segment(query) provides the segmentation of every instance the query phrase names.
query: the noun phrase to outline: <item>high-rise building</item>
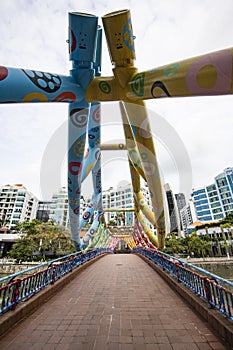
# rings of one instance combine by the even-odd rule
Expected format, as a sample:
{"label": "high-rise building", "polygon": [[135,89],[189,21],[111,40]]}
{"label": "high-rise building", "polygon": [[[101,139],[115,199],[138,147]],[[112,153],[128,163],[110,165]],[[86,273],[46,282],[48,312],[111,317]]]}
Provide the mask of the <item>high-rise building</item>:
{"label": "high-rise building", "polygon": [[180,211],[180,213],[182,228],[183,233],[186,237],[188,234],[188,227],[193,223],[197,221],[196,213],[193,202],[191,199]]}
{"label": "high-rise building", "polygon": [[233,167],[229,167],[224,170],[224,172],[220,174],[215,177],[215,181],[216,187],[218,192],[224,215],[231,214],[233,213]]}
{"label": "high-rise building", "polygon": [[37,219],[40,221],[44,222],[48,222],[49,221],[50,207],[52,203],[51,201],[39,201],[38,206],[36,218]]}
{"label": "high-rise building", "polygon": [[[128,184],[120,186],[115,190],[112,186],[107,190],[103,191],[102,198],[103,209],[124,208],[134,208],[134,198],[132,186],[129,182]],[[127,212],[123,213],[115,212],[105,212],[105,220],[107,224],[110,220],[116,221],[116,224],[121,225],[130,226],[134,225],[134,212]],[[143,182],[142,185],[141,190],[144,197],[144,201],[153,212],[151,201],[149,189],[147,184]],[[155,234],[155,229],[154,225],[149,222],[145,216],[145,220],[149,229]]]}
{"label": "high-rise building", "polygon": [[18,222],[22,222],[26,220],[30,221],[36,218],[36,214],[38,205],[38,199],[21,184],[16,184],[14,185],[6,185],[0,188],[0,219],[3,225],[8,227],[9,229],[13,229]]}
{"label": "high-rise building", "polygon": [[215,221],[219,220],[223,218],[228,214],[233,214],[233,168],[226,168],[224,172],[216,176],[213,184],[196,189],[191,194],[196,211],[197,219],[201,221]]}
{"label": "high-rise building", "polygon": [[[112,186],[107,190],[103,191],[102,198],[103,209],[124,208],[134,208],[133,190],[130,182],[124,186],[120,186],[115,190]],[[177,232],[180,236],[180,223],[179,214],[176,201],[174,196],[168,184],[165,186],[166,192],[166,212],[169,211],[169,214],[166,214],[166,233],[173,232]],[[134,212],[126,212],[122,215],[124,216],[123,221],[118,212],[105,212],[105,220],[107,223],[112,220],[116,221],[117,225],[123,225],[130,226],[134,224]],[[150,193],[147,183],[143,183],[141,189],[145,202],[149,207],[153,211],[151,200]],[[149,222],[145,216],[148,227],[155,233],[155,229],[154,225]]]}
{"label": "high-rise building", "polygon": [[185,195],[182,193],[177,193],[179,194],[175,194],[175,197],[177,205],[179,215],[181,230],[183,230],[183,227],[181,217],[181,213],[180,215],[181,210],[185,207],[186,203]]}
{"label": "high-rise building", "polygon": [[183,193],[177,193],[179,194],[175,194],[175,198],[177,203],[178,210],[180,210],[186,205],[186,201],[185,196]]}
{"label": "high-rise building", "polygon": [[177,232],[179,236],[181,233],[180,228],[180,224],[179,213],[177,203],[174,195],[169,184],[168,183],[164,185],[166,196],[168,212],[168,222],[167,224],[169,225],[168,232],[172,233],[173,232]]}
{"label": "high-rise building", "polygon": [[67,227],[68,225],[69,220],[68,209],[68,194],[67,189],[66,187],[62,187],[58,192],[53,194],[51,203],[49,207],[49,220],[54,222],[57,225],[59,225]]}
{"label": "high-rise building", "polygon": [[[59,225],[67,227],[69,226],[69,221],[68,200],[68,194],[67,189],[66,187],[62,187],[58,192],[53,194],[51,203],[49,206],[49,220],[54,222],[57,225]],[[81,197],[80,204],[80,214],[81,216],[85,208],[85,201],[83,197]]]}
{"label": "high-rise building", "polygon": [[[103,191],[102,196],[102,201],[103,209],[124,208],[134,208],[134,204],[133,193],[131,184],[127,184],[123,186],[119,186],[117,189],[113,189],[113,187],[111,187],[107,190]],[[123,213],[123,217],[119,218],[119,212],[105,212],[105,220],[107,223],[112,220],[117,220],[119,225],[120,224],[130,226],[134,224],[133,212],[127,212]]]}

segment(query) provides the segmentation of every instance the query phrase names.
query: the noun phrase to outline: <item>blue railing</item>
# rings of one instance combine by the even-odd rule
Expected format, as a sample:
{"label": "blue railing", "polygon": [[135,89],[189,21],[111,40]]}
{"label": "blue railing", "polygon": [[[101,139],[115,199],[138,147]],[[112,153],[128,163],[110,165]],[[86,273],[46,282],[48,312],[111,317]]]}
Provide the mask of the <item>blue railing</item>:
{"label": "blue railing", "polygon": [[[174,277],[181,283],[190,289],[201,298],[208,303],[209,308],[214,308],[220,311],[228,318],[233,321],[233,292],[229,289],[233,289],[233,283],[192,264],[185,261],[169,255],[160,251],[149,248],[141,248],[135,248],[132,252],[141,254],[151,260]],[[199,273],[205,274],[203,276]]]}
{"label": "blue railing", "polygon": [[49,284],[54,284],[59,279],[79,266],[88,261],[102,254],[108,253],[112,253],[112,250],[108,249],[95,249],[84,254],[80,253],[74,253],[33,267],[8,276],[0,279],[0,313],[3,313],[9,310],[14,310],[18,303],[37,293]]}

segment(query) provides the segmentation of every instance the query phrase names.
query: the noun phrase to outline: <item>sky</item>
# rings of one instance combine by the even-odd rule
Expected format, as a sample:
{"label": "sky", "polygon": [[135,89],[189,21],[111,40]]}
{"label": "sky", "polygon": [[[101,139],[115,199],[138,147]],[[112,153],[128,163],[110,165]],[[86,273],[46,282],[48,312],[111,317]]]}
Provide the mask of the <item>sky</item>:
{"label": "sky", "polygon": [[[68,55],[68,12],[83,12],[97,15],[101,25],[101,16],[109,12],[126,8],[130,9],[135,40],[136,58],[135,65],[141,71],[154,68],[177,61],[233,46],[233,29],[232,22],[233,4],[232,0],[151,0],[135,1],[63,0],[12,0],[0,2],[0,66],[23,68],[68,75],[71,64]],[[226,167],[233,166],[232,158],[233,140],[232,136],[233,126],[233,96],[217,96],[213,97],[199,97],[160,99],[146,101],[162,179],[171,185],[174,192],[185,192],[187,198],[192,189],[212,183],[215,176],[223,171]],[[47,199],[62,186],[66,185],[67,127],[68,104],[34,104],[0,105],[0,158],[1,164],[0,185],[22,183],[40,199]],[[126,152],[110,152],[103,155],[103,189],[120,185],[129,179]],[[103,104],[103,121],[102,142],[123,142],[123,131],[120,120],[118,103]],[[103,38],[102,75],[112,75],[112,68],[104,36]],[[84,196],[90,189],[92,180],[88,179],[83,186]]]}

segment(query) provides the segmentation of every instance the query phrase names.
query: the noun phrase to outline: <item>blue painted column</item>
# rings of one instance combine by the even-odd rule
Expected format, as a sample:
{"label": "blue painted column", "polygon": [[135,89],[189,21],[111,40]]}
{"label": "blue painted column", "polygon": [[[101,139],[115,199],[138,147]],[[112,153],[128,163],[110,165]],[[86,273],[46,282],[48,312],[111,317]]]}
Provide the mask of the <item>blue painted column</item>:
{"label": "blue painted column", "polygon": [[[69,107],[68,140],[68,188],[69,210],[69,215],[72,239],[77,250],[80,250],[80,225],[79,221],[80,211],[81,184],[82,176],[82,170],[88,119],[89,116],[90,104],[84,99],[78,102],[70,103]],[[97,31],[98,23],[98,17],[89,14],[74,12],[76,13],[69,13],[69,47],[70,59],[73,63],[73,67],[70,73],[73,79],[85,90],[94,77],[95,70],[94,72],[93,64],[95,60]]]}
{"label": "blue painted column", "polygon": [[[83,177],[88,174],[86,172],[92,170],[92,179],[94,192],[92,201],[87,208],[84,213],[81,220],[81,227],[84,219],[88,221],[93,212],[96,211],[96,213],[92,224],[88,231],[81,241],[81,247],[85,248],[96,233],[98,229],[103,213],[102,206],[102,192],[101,169],[101,158],[100,153],[101,133],[101,129],[100,125],[101,121],[101,104],[94,101],[91,105],[89,120],[88,125],[88,135],[89,153],[90,157],[87,157],[86,161],[88,161],[85,167]],[[99,26],[97,36],[96,59],[94,63],[95,76],[101,76],[101,59],[102,37],[102,30]]]}

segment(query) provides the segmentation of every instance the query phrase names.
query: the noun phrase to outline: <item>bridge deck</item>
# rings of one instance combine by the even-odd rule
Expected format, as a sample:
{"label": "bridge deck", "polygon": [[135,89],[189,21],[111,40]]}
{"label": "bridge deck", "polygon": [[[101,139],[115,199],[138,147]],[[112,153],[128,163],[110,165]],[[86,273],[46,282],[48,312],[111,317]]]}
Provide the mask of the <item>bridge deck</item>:
{"label": "bridge deck", "polygon": [[207,323],[201,320],[170,288],[156,272],[137,256],[133,255],[107,255],[83,271],[73,281],[30,316],[13,329],[4,337],[0,341],[0,349],[21,350],[47,350],[56,349],[67,350],[92,349],[97,350],[114,349],[163,350],[195,350],[226,349],[208,327]]}

